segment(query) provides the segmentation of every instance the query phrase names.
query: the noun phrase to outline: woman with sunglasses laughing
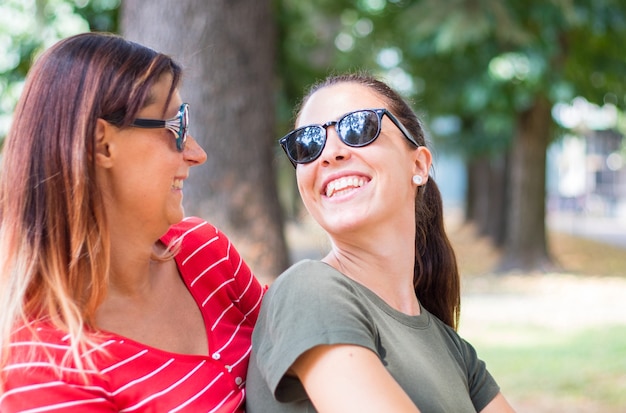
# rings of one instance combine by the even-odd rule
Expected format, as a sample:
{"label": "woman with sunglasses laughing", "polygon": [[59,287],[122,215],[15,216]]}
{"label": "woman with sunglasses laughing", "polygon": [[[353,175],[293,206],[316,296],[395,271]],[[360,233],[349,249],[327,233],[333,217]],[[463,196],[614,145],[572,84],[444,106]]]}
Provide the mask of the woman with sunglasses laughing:
{"label": "woman with sunglasses laughing", "polygon": [[0,367],[0,410],[4,413],[28,411],[99,412],[243,412],[246,376],[252,329],[259,311],[263,290],[229,240],[217,229],[202,219],[184,216],[182,204],[184,182],[192,168],[206,161],[206,153],[189,133],[189,106],[180,98],[181,67],[165,55],[113,35],[88,33],[62,40],[39,57],[29,74],[4,146],[0,185],[0,328],[2,336]]}
{"label": "woman with sunglasses laughing", "polygon": [[312,412],[337,413],[424,412],[509,412],[513,411],[472,346],[456,334],[460,303],[460,285],[455,256],[444,229],[441,195],[430,175],[431,158],[419,120],[406,102],[385,84],[369,76],[352,74],[332,77],[313,87],[304,99],[296,120],[296,128],[279,141],[296,170],[297,184],[305,207],[329,236],[331,250],[321,261],[303,260],[279,276],[266,295],[253,336],[253,354],[249,365],[247,411],[251,413]]}

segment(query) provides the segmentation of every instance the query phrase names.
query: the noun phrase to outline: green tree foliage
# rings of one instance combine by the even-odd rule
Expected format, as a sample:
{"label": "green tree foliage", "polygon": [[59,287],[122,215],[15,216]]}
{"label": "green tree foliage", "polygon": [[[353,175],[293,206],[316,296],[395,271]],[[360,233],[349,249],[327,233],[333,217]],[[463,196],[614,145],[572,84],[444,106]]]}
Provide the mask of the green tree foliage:
{"label": "green tree foliage", "polygon": [[[322,0],[306,2],[283,0],[281,12],[284,36],[282,40],[284,78],[297,87],[285,89],[292,102],[301,92],[302,85],[333,70],[364,68],[392,76],[401,70],[409,75],[414,86],[405,90],[431,119],[454,114],[470,126],[472,118],[481,118],[482,130],[493,136],[511,129],[517,112],[528,107],[537,93],[545,93],[551,102],[569,101],[578,95],[596,103],[613,103],[624,109],[626,105],[625,58],[626,4],[617,0],[530,0],[525,2],[492,0],[369,0],[328,2]],[[395,63],[384,63],[382,56],[391,51],[400,54]],[[338,45],[342,38],[351,45],[340,51]]]}
{"label": "green tree foliage", "polygon": [[91,30],[115,32],[117,28],[117,10],[120,0],[35,0],[31,1],[15,0],[3,0],[0,4],[0,139],[4,138],[8,130],[13,109],[21,92],[24,79],[34,59],[42,51],[64,37]]}
{"label": "green tree foliage", "polygon": [[[358,68],[365,68],[385,75],[390,82],[412,99],[430,127],[438,145],[459,150],[471,163],[478,159],[486,163],[497,157],[505,158],[507,181],[502,181],[502,186],[511,192],[498,198],[511,200],[510,213],[503,225],[508,233],[502,238],[512,266],[531,268],[544,267],[550,260],[545,244],[545,151],[557,128],[551,117],[551,107],[558,102],[569,102],[578,95],[598,104],[610,103],[622,109],[626,106],[626,56],[623,52],[626,29],[626,4],[617,0],[416,0],[366,0],[335,2],[320,1],[299,5],[294,1],[283,0],[283,6],[290,12],[289,25],[283,46],[292,59],[286,65],[284,77],[290,77],[293,60],[305,67],[285,90],[288,101],[294,101],[305,75]],[[472,180],[488,189],[493,186],[490,181]],[[311,59],[311,50],[326,59]],[[289,37],[295,34],[309,33],[307,37]]]}
{"label": "green tree foliage", "polygon": [[[442,1],[425,0],[416,2],[408,8],[397,26],[411,33],[409,42],[424,42],[433,44],[434,53],[426,56],[414,56],[413,62],[431,62],[430,58],[449,60],[459,64],[446,65],[451,71],[448,79],[458,79],[455,89],[461,98],[458,105],[452,106],[430,94],[428,100],[435,110],[446,111],[447,106],[464,119],[463,126],[451,140],[459,148],[479,148],[465,152],[470,160],[480,156],[483,148],[497,152],[510,144],[508,194],[507,218],[504,224],[506,234],[502,237],[505,254],[501,269],[533,269],[550,267],[550,255],[545,242],[545,154],[548,144],[556,135],[550,111],[556,102],[570,101],[580,95],[599,104],[610,103],[623,109],[626,105],[625,60],[622,53],[626,31],[626,6],[615,1],[528,1],[524,2],[487,0],[477,1],[446,0]],[[449,80],[439,78],[432,72],[428,84],[441,91]],[[459,58],[474,62],[471,67],[462,65]],[[484,132],[467,139],[477,128]],[[465,99],[476,94],[486,99]],[[507,145],[492,145],[499,140]],[[497,215],[497,211],[486,216]]]}
{"label": "green tree foliage", "polygon": [[117,33],[119,30],[119,14],[120,0],[74,0],[73,3],[74,12],[83,18],[88,24],[90,30],[93,31]]}

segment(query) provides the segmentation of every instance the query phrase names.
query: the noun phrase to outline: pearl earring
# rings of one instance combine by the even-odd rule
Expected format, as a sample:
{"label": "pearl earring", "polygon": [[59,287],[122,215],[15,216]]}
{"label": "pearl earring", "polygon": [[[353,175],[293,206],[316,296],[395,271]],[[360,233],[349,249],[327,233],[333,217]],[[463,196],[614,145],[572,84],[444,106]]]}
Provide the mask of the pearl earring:
{"label": "pearl earring", "polygon": [[422,176],[418,175],[414,175],[412,178],[412,182],[417,185],[421,185],[423,181],[423,180]]}

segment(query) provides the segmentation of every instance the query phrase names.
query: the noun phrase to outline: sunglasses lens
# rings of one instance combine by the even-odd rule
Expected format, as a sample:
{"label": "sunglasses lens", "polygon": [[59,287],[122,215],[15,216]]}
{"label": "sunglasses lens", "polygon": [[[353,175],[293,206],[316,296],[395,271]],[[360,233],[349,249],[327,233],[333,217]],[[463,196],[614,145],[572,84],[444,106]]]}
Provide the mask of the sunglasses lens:
{"label": "sunglasses lens", "polygon": [[291,132],[284,140],[284,147],[291,160],[296,163],[307,163],[318,157],[322,151],[325,143],[326,133],[324,128],[320,126],[308,126]]}
{"label": "sunglasses lens", "polygon": [[380,131],[380,124],[378,115],[374,112],[369,110],[364,110],[351,113],[342,118],[336,126],[337,133],[345,144],[355,147],[361,147],[369,144],[376,139]]}
{"label": "sunglasses lens", "polygon": [[183,151],[186,143],[188,130],[189,116],[189,105],[184,103],[182,110],[180,114],[180,127],[179,136],[177,140],[177,148],[179,151]]}

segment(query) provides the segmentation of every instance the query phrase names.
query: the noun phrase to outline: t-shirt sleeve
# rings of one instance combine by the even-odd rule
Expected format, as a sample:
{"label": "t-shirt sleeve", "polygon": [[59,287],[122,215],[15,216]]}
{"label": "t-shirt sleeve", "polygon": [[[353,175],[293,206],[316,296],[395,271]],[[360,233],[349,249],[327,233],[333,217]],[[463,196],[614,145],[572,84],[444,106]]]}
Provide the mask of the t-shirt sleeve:
{"label": "t-shirt sleeve", "polygon": [[261,375],[278,401],[285,402],[300,400],[306,397],[303,387],[295,377],[288,376],[287,372],[296,359],[308,350],[318,345],[347,344],[363,346],[376,352],[376,330],[369,313],[363,305],[358,291],[351,281],[326,264],[316,261],[307,260],[297,264],[278,277],[265,296],[260,316],[253,335],[253,348],[256,353],[257,365]]}
{"label": "t-shirt sleeve", "polygon": [[469,394],[476,411],[480,411],[490,403],[496,396],[500,390],[498,385],[487,369],[483,360],[479,359],[475,349],[470,343],[459,337],[464,362],[467,369],[469,390]]}

